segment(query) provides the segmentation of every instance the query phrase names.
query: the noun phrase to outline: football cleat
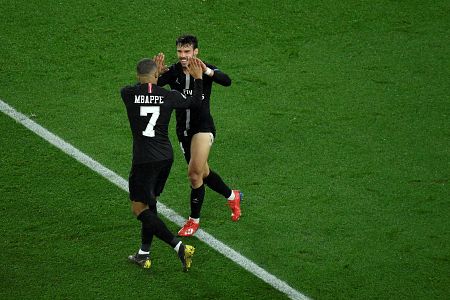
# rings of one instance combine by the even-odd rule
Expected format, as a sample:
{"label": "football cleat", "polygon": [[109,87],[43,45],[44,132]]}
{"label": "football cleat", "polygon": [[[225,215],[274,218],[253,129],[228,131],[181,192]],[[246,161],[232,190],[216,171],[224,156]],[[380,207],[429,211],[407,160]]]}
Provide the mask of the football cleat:
{"label": "football cleat", "polygon": [[232,191],[235,195],[235,199],[233,200],[228,200],[228,205],[232,211],[231,216],[232,221],[236,222],[237,221],[238,221],[241,215],[240,202],[242,201],[243,197],[243,193],[238,190],[234,190]]}
{"label": "football cleat", "polygon": [[186,272],[190,269],[192,262],[192,257],[194,254],[195,250],[194,246],[181,244],[178,253],[178,255],[182,263],[183,267],[183,271]]}
{"label": "football cleat", "polygon": [[147,269],[151,267],[151,262],[150,255],[148,254],[140,254],[136,253],[136,254],[128,256],[128,260],[141,266],[142,267]]}
{"label": "football cleat", "polygon": [[197,231],[199,227],[199,223],[195,223],[190,217],[187,222],[185,224],[178,232],[178,236],[182,236],[185,237],[191,236]]}

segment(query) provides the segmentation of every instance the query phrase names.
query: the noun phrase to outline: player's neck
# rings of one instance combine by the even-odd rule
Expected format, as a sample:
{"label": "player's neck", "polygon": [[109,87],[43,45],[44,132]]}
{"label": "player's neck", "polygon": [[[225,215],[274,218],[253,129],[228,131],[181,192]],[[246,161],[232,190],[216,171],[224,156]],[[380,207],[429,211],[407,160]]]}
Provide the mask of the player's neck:
{"label": "player's neck", "polygon": [[150,77],[145,76],[143,77],[139,77],[139,82],[142,84],[150,83],[155,84],[157,84],[157,78],[153,76],[148,76]]}

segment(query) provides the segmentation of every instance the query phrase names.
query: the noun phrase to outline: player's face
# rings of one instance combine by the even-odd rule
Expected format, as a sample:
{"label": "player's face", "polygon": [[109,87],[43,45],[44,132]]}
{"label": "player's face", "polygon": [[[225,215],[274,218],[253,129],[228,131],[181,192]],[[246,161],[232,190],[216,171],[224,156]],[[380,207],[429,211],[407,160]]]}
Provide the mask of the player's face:
{"label": "player's face", "polygon": [[177,46],[177,55],[178,59],[182,66],[183,67],[187,67],[188,63],[188,58],[190,58],[195,57],[198,53],[198,49],[193,49],[193,46],[191,45],[179,45],[181,46]]}

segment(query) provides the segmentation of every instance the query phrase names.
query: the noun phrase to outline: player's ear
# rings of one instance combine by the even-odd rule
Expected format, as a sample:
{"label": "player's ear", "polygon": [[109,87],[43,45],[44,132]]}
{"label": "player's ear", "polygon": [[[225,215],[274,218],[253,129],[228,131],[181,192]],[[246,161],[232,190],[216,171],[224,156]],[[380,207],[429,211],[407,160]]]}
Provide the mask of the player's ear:
{"label": "player's ear", "polygon": [[195,50],[194,48],[193,55],[195,58],[197,56],[199,51],[197,47]]}

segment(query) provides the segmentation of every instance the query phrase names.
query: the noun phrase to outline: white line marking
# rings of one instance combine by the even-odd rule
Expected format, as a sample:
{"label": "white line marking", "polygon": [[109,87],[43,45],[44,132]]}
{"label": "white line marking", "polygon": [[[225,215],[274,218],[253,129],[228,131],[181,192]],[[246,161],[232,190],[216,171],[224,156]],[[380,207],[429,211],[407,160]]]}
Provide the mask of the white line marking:
{"label": "white line marking", "polygon": [[[0,99],[0,110],[4,113],[70,156],[88,167],[128,193],[128,182],[117,174],[102,165],[73,146],[16,110]],[[304,300],[311,299],[291,287],[285,282],[279,279],[262,268],[253,262],[203,230],[199,229],[195,235],[195,237],[202,241],[262,280],[283,293],[292,299]],[[160,202],[158,202],[158,212],[171,221],[181,227],[185,223],[185,219],[179,215],[174,211]]]}

